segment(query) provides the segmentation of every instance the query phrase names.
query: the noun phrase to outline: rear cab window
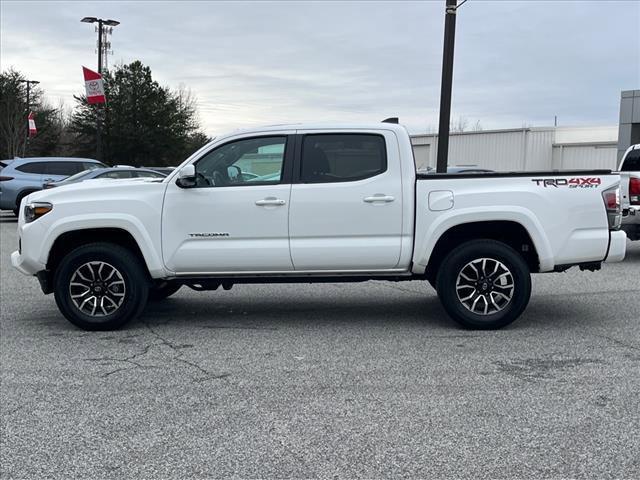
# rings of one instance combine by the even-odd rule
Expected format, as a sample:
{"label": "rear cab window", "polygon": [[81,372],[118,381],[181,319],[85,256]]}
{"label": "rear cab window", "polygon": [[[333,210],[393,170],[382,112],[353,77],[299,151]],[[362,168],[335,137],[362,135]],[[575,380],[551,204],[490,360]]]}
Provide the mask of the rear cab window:
{"label": "rear cab window", "polygon": [[307,134],[303,136],[301,156],[301,164],[300,179],[302,183],[328,183],[358,181],[379,175],[387,170],[387,161],[385,138],[380,134],[333,133],[331,134]]}

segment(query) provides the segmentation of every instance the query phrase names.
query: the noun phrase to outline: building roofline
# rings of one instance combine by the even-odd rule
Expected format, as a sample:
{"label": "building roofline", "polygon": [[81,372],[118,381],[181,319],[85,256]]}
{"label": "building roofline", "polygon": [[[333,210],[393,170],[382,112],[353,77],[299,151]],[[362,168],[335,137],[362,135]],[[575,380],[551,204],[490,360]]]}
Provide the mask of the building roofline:
{"label": "building roofline", "polygon": [[[618,128],[618,125],[594,125],[590,126],[581,125],[577,126],[560,126],[556,127],[552,126],[542,127],[527,127],[517,128],[501,129],[483,130],[459,132],[450,132],[450,136],[464,135],[481,134],[510,133],[525,132],[529,131],[536,132],[554,131],[563,130],[578,130],[582,129],[586,130],[591,129]],[[409,135],[413,138],[422,137],[437,137],[439,133],[419,133]]]}

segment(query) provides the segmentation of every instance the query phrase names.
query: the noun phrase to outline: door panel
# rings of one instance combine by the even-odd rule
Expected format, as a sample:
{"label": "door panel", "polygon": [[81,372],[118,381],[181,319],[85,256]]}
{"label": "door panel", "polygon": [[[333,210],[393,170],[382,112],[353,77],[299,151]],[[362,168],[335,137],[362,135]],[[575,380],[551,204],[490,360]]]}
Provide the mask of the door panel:
{"label": "door panel", "polygon": [[[367,171],[367,155],[371,154],[366,142],[358,142],[358,138],[347,138],[342,143],[335,136],[335,131],[325,141],[313,131],[313,143],[301,138],[301,180],[314,183],[300,183],[292,185],[290,213],[290,239],[292,260],[296,270],[336,270],[340,271],[393,269],[397,266],[400,257],[402,226],[402,192],[399,156],[395,136],[391,131],[371,132],[383,137],[386,148],[386,169],[381,173],[375,174],[376,160]],[[352,181],[344,181],[351,176],[357,178],[360,171],[374,176]],[[359,171],[355,171],[345,166],[346,162],[353,162]],[[304,165],[305,161],[312,163],[311,167]],[[322,172],[328,168],[330,173]]]}
{"label": "door panel", "polygon": [[166,267],[177,273],[256,272],[291,271],[293,267],[289,253],[288,214],[291,187],[289,177],[284,173],[293,153],[287,146],[287,136],[274,134],[267,137],[237,138],[212,149],[195,162],[199,185],[194,188],[181,188],[174,181],[168,185],[165,195],[162,226],[163,256]]}
{"label": "door panel", "polygon": [[[171,182],[166,191],[163,214],[163,255],[167,268],[178,273],[197,272],[250,271],[286,271],[292,269],[287,231],[290,185],[183,189]],[[272,197],[285,203],[279,205],[256,205],[256,202]]]}

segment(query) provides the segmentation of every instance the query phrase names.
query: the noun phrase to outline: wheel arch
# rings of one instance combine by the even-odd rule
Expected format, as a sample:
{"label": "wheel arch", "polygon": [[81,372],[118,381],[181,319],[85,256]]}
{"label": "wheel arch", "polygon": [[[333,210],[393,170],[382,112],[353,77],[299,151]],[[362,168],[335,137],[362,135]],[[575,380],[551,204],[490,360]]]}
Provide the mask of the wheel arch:
{"label": "wheel arch", "polygon": [[57,236],[50,247],[46,265],[48,270],[55,271],[61,260],[69,253],[79,247],[85,245],[92,243],[111,243],[119,245],[131,251],[146,264],[145,258],[136,240],[130,232],[124,229],[111,227],[109,228],[92,228],[72,230],[64,232]]}
{"label": "wheel arch", "polygon": [[442,233],[434,244],[429,256],[429,260],[426,266],[425,273],[428,278],[434,278],[447,254],[462,244],[471,240],[486,239],[499,241],[511,247],[522,256],[532,273],[540,272],[542,268],[540,254],[536,244],[527,228],[517,221],[509,220],[489,220],[463,223],[452,226]]}
{"label": "wheel arch", "polygon": [[127,248],[140,258],[151,278],[161,278],[166,276],[166,272],[162,263],[158,247],[154,245],[150,236],[144,229],[120,218],[115,221],[111,219],[91,218],[72,219],[67,217],[63,222],[52,225],[47,235],[48,239],[42,250],[45,257],[41,259],[41,263],[46,265],[48,271],[54,271],[63,256],[78,247],[89,243],[100,242],[110,242]]}

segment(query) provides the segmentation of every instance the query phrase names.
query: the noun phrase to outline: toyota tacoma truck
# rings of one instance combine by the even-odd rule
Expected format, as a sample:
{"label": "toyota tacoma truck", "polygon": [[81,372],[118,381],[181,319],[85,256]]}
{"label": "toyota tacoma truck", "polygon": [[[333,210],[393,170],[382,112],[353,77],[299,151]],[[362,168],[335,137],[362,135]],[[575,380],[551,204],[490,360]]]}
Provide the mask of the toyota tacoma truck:
{"label": "toyota tacoma truck", "polygon": [[630,240],[640,240],[640,143],[629,147],[626,151],[620,163],[619,171],[629,179],[622,184],[629,187],[627,193],[623,187],[624,196],[628,195],[628,199],[629,207],[625,209],[622,221],[622,230],[624,230]]}
{"label": "toyota tacoma truck", "polygon": [[22,201],[18,222],[19,248],[12,255],[12,265],[23,273],[36,276],[45,294],[53,293],[61,313],[74,324],[86,330],[116,329],[141,313],[148,300],[164,299],[185,285],[195,290],[228,289],[238,283],[333,282],[426,280],[435,288],[445,311],[465,328],[496,329],[513,322],[525,310],[531,294],[531,273],[560,272],[574,266],[597,271],[603,262],[623,261],[627,238],[621,230],[620,176],[609,171],[447,174],[417,174],[409,134],[400,124],[380,123],[354,126],[295,125],[266,127],[221,136],[198,151],[165,179],[94,180],[31,194]]}

